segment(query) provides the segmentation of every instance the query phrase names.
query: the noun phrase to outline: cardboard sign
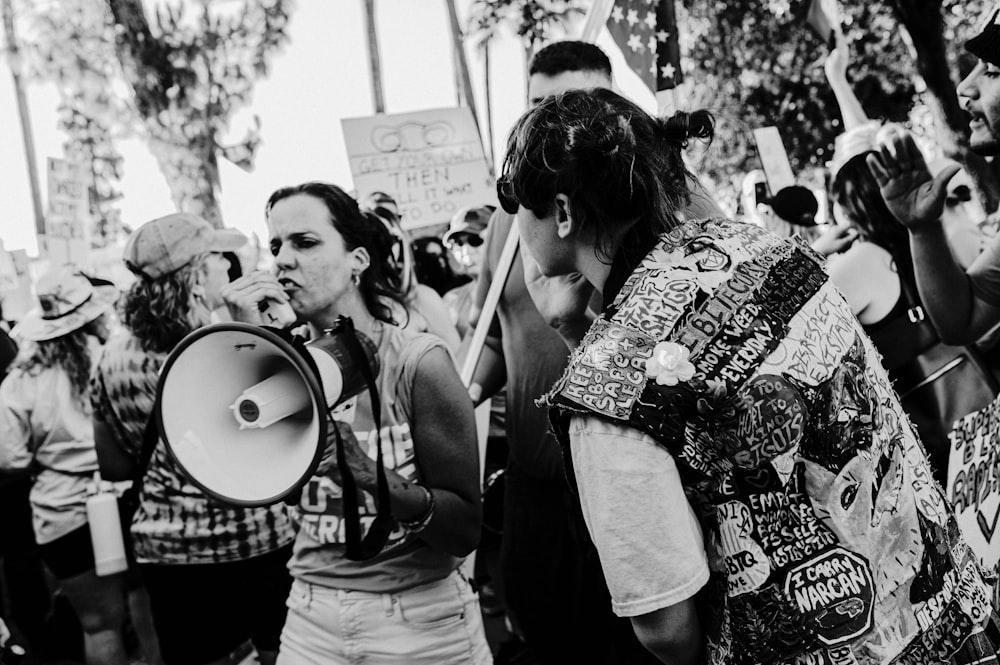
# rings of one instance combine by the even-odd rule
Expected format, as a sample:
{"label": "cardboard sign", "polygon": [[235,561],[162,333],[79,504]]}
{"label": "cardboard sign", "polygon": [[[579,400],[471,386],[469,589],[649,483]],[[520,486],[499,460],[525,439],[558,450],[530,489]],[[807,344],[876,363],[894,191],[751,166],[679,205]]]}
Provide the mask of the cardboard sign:
{"label": "cardboard sign", "polygon": [[765,173],[771,195],[776,195],[782,188],[796,184],[792,170],[778,130],[775,126],[754,129],[754,135],[760,160]]}
{"label": "cardboard sign", "polygon": [[1000,397],[989,405],[964,417],[956,423],[949,435],[950,445],[947,486],[947,497],[954,509],[957,521],[970,547],[988,569],[994,568],[1000,560],[1000,457],[996,444],[1000,431]]}
{"label": "cardboard sign", "polygon": [[71,263],[81,267],[86,267],[89,261],[89,240],[87,234],[86,222],[89,216],[89,199],[87,186],[79,168],[66,160],[49,158],[47,174],[48,204],[48,212],[45,225],[46,234],[39,238],[40,246],[53,265]]}
{"label": "cardboard sign", "polygon": [[381,191],[391,195],[398,203],[404,228],[409,229],[447,222],[457,210],[465,206],[496,204],[496,195],[475,124],[469,108],[459,107],[341,120],[356,193],[360,202],[373,192]]}
{"label": "cardboard sign", "polygon": [[[30,268],[29,259],[25,250],[19,249],[10,251],[0,250],[0,260],[4,265],[2,271],[4,275],[0,282],[0,299],[2,299],[4,318],[9,321],[18,321],[36,304],[32,293]],[[7,271],[13,269],[13,276]]]}

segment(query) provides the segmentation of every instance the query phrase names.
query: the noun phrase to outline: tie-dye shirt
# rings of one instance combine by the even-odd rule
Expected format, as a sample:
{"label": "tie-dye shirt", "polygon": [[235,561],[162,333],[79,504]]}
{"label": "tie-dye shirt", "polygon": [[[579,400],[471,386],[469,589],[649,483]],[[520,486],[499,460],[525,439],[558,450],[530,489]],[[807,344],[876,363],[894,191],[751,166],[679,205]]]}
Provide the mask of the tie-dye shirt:
{"label": "tie-dye shirt", "polygon": [[[604,310],[572,356],[569,368],[546,399],[563,443],[574,415],[596,416],[623,429],[647,434],[675,459],[679,481],[700,527],[709,570],[708,582],[696,595],[710,664],[919,664],[936,662],[997,663],[983,629],[991,619],[991,585],[966,543],[871,342],[822,269],[822,260],[799,240],[784,240],[752,225],[721,220],[687,222],[664,236],[621,283],[609,277]],[[634,530],[625,527],[614,532],[617,550],[627,551]],[[656,578],[652,557],[643,574]],[[602,555],[609,550],[595,534]]]}
{"label": "tie-dye shirt", "polygon": [[[239,560],[270,552],[290,543],[295,536],[287,505],[280,503],[270,507],[252,508],[230,507],[211,500],[189,482],[171,458],[160,439],[157,444],[142,483],[139,507],[134,517],[131,530],[137,559],[140,563],[185,564],[214,563]],[[166,354],[148,353],[143,350],[138,339],[128,333],[114,336],[105,346],[91,388],[95,418],[107,423],[120,447],[138,460],[144,431],[153,406],[160,367],[166,359]]]}

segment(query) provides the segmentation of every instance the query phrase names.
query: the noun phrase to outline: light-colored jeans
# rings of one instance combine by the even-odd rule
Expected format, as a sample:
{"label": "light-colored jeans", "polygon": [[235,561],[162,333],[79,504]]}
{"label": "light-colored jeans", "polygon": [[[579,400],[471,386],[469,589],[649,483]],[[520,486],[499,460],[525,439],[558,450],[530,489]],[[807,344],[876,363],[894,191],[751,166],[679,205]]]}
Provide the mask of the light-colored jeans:
{"label": "light-colored jeans", "polygon": [[294,580],[287,604],[289,610],[283,631],[277,665],[385,664],[470,665],[490,665],[492,661],[483,626],[478,596],[458,571],[445,579],[397,593],[375,593],[333,589]]}

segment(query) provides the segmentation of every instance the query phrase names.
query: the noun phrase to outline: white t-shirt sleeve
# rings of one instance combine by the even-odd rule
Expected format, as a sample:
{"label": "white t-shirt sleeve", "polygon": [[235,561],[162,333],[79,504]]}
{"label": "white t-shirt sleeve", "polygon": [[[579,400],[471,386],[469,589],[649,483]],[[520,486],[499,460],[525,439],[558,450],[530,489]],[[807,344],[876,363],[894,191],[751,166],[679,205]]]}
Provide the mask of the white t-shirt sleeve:
{"label": "white t-shirt sleeve", "polygon": [[612,608],[616,615],[624,617],[636,616],[674,605],[693,596],[709,579],[709,570],[701,529],[683,491],[676,465],[670,454],[641,432],[590,416],[574,416],[570,429],[571,454],[584,517],[599,554],[612,599]]}

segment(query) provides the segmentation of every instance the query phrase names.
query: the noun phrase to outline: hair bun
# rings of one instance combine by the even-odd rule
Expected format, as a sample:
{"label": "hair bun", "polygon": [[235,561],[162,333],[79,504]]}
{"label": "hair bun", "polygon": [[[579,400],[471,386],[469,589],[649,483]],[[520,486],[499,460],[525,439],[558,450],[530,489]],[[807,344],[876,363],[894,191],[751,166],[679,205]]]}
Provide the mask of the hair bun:
{"label": "hair bun", "polygon": [[568,137],[571,150],[595,153],[601,157],[613,157],[623,145],[630,145],[634,140],[631,130],[625,118],[619,118],[618,122],[597,128],[590,125],[571,127],[568,132]]}

